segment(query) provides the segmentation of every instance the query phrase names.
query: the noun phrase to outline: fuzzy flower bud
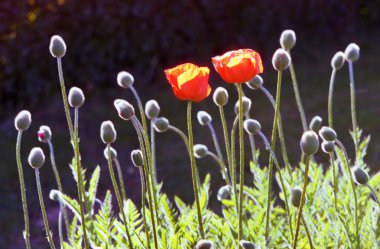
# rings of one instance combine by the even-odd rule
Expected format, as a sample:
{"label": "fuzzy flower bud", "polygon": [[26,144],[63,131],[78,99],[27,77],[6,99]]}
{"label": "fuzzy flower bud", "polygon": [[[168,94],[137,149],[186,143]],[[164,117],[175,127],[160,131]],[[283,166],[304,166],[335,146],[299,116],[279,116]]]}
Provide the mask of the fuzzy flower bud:
{"label": "fuzzy flower bud", "polygon": [[42,149],[39,147],[34,147],[30,152],[30,153],[28,157],[28,162],[31,167],[35,169],[42,167],[45,161],[45,156]]}
{"label": "fuzzy flower bud", "polygon": [[[110,147],[111,160],[113,160],[117,158],[117,151],[112,147]],[[106,159],[107,161],[108,159],[108,149],[107,146],[104,150],[104,156]]]}
{"label": "fuzzy flower bud", "polygon": [[335,148],[335,143],[332,141],[323,141],[321,145],[321,148],[323,152],[328,154],[334,152]]}
{"label": "fuzzy flower bud", "polygon": [[318,150],[319,146],[319,140],[317,134],[313,131],[305,131],[302,136],[300,142],[300,146],[303,153],[307,155],[311,155],[315,154]]}
{"label": "fuzzy flower bud", "polygon": [[256,249],[256,246],[252,242],[244,240],[241,240],[239,243],[242,248],[245,249]]}
{"label": "fuzzy flower bud", "polygon": [[222,201],[224,199],[229,199],[231,196],[231,186],[229,185],[224,185],[226,186],[222,186],[218,191],[217,196],[218,201]]}
{"label": "fuzzy flower bud", "polygon": [[60,198],[61,194],[58,190],[52,189],[49,194],[49,198],[54,201],[59,201],[61,197]]}
{"label": "fuzzy flower bud", "polygon": [[249,88],[254,89],[252,90],[259,89],[263,84],[263,80],[261,76],[260,75],[256,75],[255,77],[246,83],[246,84]]}
{"label": "fuzzy flower bud", "polygon": [[194,156],[199,159],[204,157],[207,156],[208,152],[208,150],[207,146],[206,146],[202,144],[197,144],[193,146],[194,150]]}
{"label": "fuzzy flower bud", "polygon": [[292,205],[297,208],[299,207],[301,202],[301,198],[303,191],[300,187],[294,187],[291,191],[290,197]]}
{"label": "fuzzy flower bud", "polygon": [[66,52],[66,45],[64,41],[61,36],[55,35],[51,37],[49,48],[51,55],[56,58],[59,58],[64,56]]}
{"label": "fuzzy flower bud", "polygon": [[321,127],[322,123],[322,118],[319,116],[314,116],[311,121],[309,125],[309,129],[317,133]]}
{"label": "fuzzy flower bud", "polygon": [[229,96],[227,91],[226,89],[222,87],[218,87],[214,92],[213,97],[214,103],[218,106],[223,106],[227,104]]}
{"label": "fuzzy flower bud", "polygon": [[336,70],[338,70],[342,68],[345,62],[345,54],[342,52],[340,51],[336,53],[333,57],[331,61],[331,66]]}
{"label": "fuzzy flower bud", "polygon": [[76,87],[72,87],[69,92],[68,97],[68,101],[71,107],[73,107],[78,108],[82,106],[85,100],[85,97],[82,90],[80,88]]}
{"label": "fuzzy flower bud", "polygon": [[280,44],[283,49],[289,50],[293,48],[296,42],[296,35],[294,31],[292,30],[284,30],[281,35],[280,38]]}
{"label": "fuzzy flower bud", "polygon": [[243,125],[246,132],[253,135],[257,134],[261,130],[261,126],[259,122],[257,120],[253,119],[248,119],[244,121]]}
{"label": "fuzzy flower bud", "polygon": [[347,61],[354,62],[358,60],[360,56],[360,49],[358,45],[354,43],[350,43],[346,48],[344,53]]}
{"label": "fuzzy flower bud", "polygon": [[277,49],[274,54],[272,60],[273,67],[278,71],[282,71],[288,68],[289,65],[291,61],[291,58],[288,52],[285,50],[281,48],[279,49]]}
{"label": "fuzzy flower bud", "polygon": [[21,131],[27,130],[28,129],[30,125],[32,120],[31,117],[31,113],[25,109],[17,114],[15,118],[14,123],[16,130]]}
{"label": "fuzzy flower bud", "polygon": [[160,112],[160,107],[156,100],[150,100],[146,103],[145,108],[145,113],[148,118],[148,119],[152,119],[157,118]]}
{"label": "fuzzy flower bud", "polygon": [[167,131],[169,127],[169,121],[168,119],[164,117],[159,117],[161,118],[156,118],[154,121],[154,127],[157,132],[162,133]]}
{"label": "fuzzy flower bud", "polygon": [[358,166],[357,166],[353,168],[352,171],[354,178],[355,182],[360,185],[365,185],[367,184],[369,180],[369,176],[367,172],[365,170]]}
{"label": "fuzzy flower bud", "polygon": [[121,71],[123,72],[119,72],[117,76],[117,82],[120,87],[127,88],[133,85],[134,81],[134,77],[129,73],[125,71]]}
{"label": "fuzzy flower bud", "polygon": [[[243,111],[243,115],[245,115],[250,111],[251,107],[251,103],[252,103],[250,99],[244,96],[243,95],[242,101]],[[235,106],[234,110],[236,115],[240,114],[239,113],[239,101],[237,101],[235,105]]]}
{"label": "fuzzy flower bud", "polygon": [[203,239],[201,240],[196,244],[195,249],[213,249],[214,247],[212,242],[208,240]]}
{"label": "fuzzy flower bud", "polygon": [[205,111],[199,111],[197,114],[197,118],[199,123],[203,126],[207,125],[212,122],[212,118],[210,114]]}
{"label": "fuzzy flower bud", "polygon": [[142,167],[143,165],[143,156],[141,150],[140,150],[136,149],[138,150],[133,150],[131,153],[131,159],[135,167]]}
{"label": "fuzzy flower bud", "polygon": [[38,139],[41,142],[47,143],[50,139],[51,140],[52,135],[50,127],[43,125],[41,125],[37,133]]}
{"label": "fuzzy flower bud", "polygon": [[337,139],[337,135],[334,129],[331,128],[326,126],[323,126],[319,131],[319,135],[323,140],[328,141],[335,141]]}
{"label": "fuzzy flower bud", "polygon": [[119,117],[125,120],[129,120],[133,118],[135,115],[135,111],[133,106],[128,102],[122,99],[117,99],[114,101],[114,105],[119,115]]}
{"label": "fuzzy flower bud", "polygon": [[112,143],[116,140],[117,134],[113,124],[112,121],[105,121],[101,123],[100,134],[102,141],[106,144]]}

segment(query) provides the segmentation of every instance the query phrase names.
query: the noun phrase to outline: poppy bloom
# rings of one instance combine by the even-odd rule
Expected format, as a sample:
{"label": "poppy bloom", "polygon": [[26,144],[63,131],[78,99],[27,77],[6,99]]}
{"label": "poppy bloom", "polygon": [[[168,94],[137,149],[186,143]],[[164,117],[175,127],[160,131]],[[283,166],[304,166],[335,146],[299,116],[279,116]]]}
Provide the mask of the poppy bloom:
{"label": "poppy bloom", "polygon": [[209,76],[210,71],[208,67],[200,67],[191,63],[184,63],[173,68],[165,70],[165,74],[167,79],[172,87],[174,93],[177,98],[181,100],[190,100],[195,102],[199,102],[206,98],[211,93],[211,88],[208,82]]}
{"label": "poppy bloom", "polygon": [[243,83],[248,81],[258,74],[263,72],[263,67],[261,58],[258,53],[251,49],[241,49],[237,50],[230,51],[220,56],[216,56],[212,58],[212,62],[216,70],[219,74],[223,80],[229,83]]}

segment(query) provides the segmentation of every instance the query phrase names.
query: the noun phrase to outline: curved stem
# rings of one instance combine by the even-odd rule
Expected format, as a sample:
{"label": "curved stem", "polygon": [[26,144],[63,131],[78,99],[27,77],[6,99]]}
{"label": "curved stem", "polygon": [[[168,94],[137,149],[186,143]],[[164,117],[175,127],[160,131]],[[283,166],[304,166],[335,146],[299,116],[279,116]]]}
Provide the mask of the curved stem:
{"label": "curved stem", "polygon": [[328,121],[329,127],[333,128],[333,96],[335,80],[336,73],[336,69],[334,67],[331,74],[329,89],[328,102]]}
{"label": "curved stem", "polygon": [[199,193],[198,184],[196,178],[196,166],[193,148],[193,136],[192,125],[191,112],[192,102],[188,100],[187,111],[187,124],[188,128],[189,146],[189,154],[191,163],[192,177],[193,186],[196,205],[197,211],[198,220],[199,228],[199,232],[202,239],[206,238],[205,237],[203,226],[202,215],[200,207],[199,198]]}
{"label": "curved stem", "polygon": [[351,106],[351,112],[353,129],[355,148],[355,155],[357,156],[359,144],[358,130],[356,110],[356,106],[355,89],[354,76],[353,65],[352,61],[348,61],[349,69],[350,86]]}
{"label": "curved stem", "polygon": [[27,202],[26,197],[25,183],[22,165],[21,162],[20,149],[21,145],[22,131],[18,131],[18,133],[16,145],[16,158],[18,171],[21,196],[22,203],[23,209],[25,226],[25,230],[23,232],[26,245],[26,249],[31,249],[30,240],[30,226],[29,219]]}
{"label": "curved stem", "polygon": [[51,249],[55,249],[55,247],[54,243],[52,239],[51,231],[50,230],[45,208],[44,203],[41,186],[40,178],[39,173],[39,169],[37,168],[35,168],[35,172],[37,188],[38,192],[39,200],[42,214],[45,228],[47,236]]}
{"label": "curved stem", "polygon": [[231,184],[228,177],[227,172],[227,170],[224,164],[224,162],[214,153],[209,151],[208,150],[207,155],[211,157],[217,162],[220,167],[221,175],[222,173],[222,178],[225,180],[226,184],[230,186]]}
{"label": "curved stem", "polygon": [[[278,71],[277,83],[276,100],[276,105],[273,123],[272,132],[271,143],[271,147],[272,151],[275,151],[276,141],[276,134],[278,122],[279,113],[280,109],[281,91],[281,85],[282,71]],[[271,154],[270,153],[268,167],[269,167],[268,182],[267,204],[266,216],[265,237],[267,239],[269,235],[270,216],[271,210],[271,198],[273,171],[273,158]]]}
{"label": "curved stem", "polygon": [[231,175],[232,182],[233,186],[233,191],[235,196],[236,210],[237,214],[239,209],[238,204],[238,199],[236,183],[237,183],[236,170],[236,155],[235,151],[236,143],[235,144],[236,131],[238,123],[238,116],[236,116],[234,120],[233,125],[231,131]]}
{"label": "curved stem", "polygon": [[156,160],[156,155],[155,138],[155,132],[153,124],[154,119],[152,119],[150,125],[150,132],[151,150],[151,159],[152,163],[153,179],[156,186],[157,183],[157,177]]}
{"label": "curved stem", "polygon": [[313,243],[312,242],[312,238],[307,225],[305,220],[303,216],[302,217],[302,222],[305,228],[305,229],[308,239],[310,247],[310,249],[314,249]]}
{"label": "curved stem", "polygon": [[238,236],[238,240],[239,242],[242,238],[243,234],[243,209],[244,177],[244,141],[243,120],[243,106],[242,99],[243,95],[242,88],[242,84],[238,84],[239,107],[239,111],[238,115],[239,119],[239,140],[240,162],[240,178],[239,176],[240,181],[239,186],[240,186],[239,195],[239,225]]}
{"label": "curved stem", "polygon": [[111,179],[115,193],[119,207],[122,217],[125,229],[127,235],[128,243],[130,249],[133,249],[132,241],[131,238],[127,222],[126,216],[124,211],[123,204],[118,187],[115,176],[112,164],[111,158],[111,154],[110,143],[107,143],[108,160],[108,165],[110,173]]}
{"label": "curved stem", "polygon": [[330,154],[329,152],[330,158],[330,163],[332,168],[333,174],[333,178],[334,200],[334,204],[336,216],[338,214],[337,201],[337,194],[338,190],[337,179],[335,167],[334,157],[334,153],[332,151]]}
{"label": "curved stem", "polygon": [[113,160],[114,162],[117,170],[119,181],[120,186],[123,200],[127,201],[127,198],[125,190],[125,186],[123,178],[122,170],[121,169],[120,164],[117,158],[116,158]]}
{"label": "curved stem", "polygon": [[303,191],[301,197],[297,221],[296,225],[296,229],[295,234],[293,245],[293,249],[296,249],[297,247],[298,237],[300,225],[302,215],[303,207],[305,202],[307,183],[308,185],[308,176],[309,168],[310,156],[306,155],[305,158],[305,167],[304,180]]}
{"label": "curved stem", "polygon": [[366,185],[370,190],[373,197],[378,205],[380,206],[380,203],[375,191],[374,190],[369,184],[368,182]]}
{"label": "curved stem", "polygon": [[150,243],[149,232],[146,219],[146,212],[145,199],[146,197],[145,182],[143,168],[141,167],[139,167],[140,178],[141,184],[141,190],[142,212],[144,228],[146,236],[147,243],[147,247],[150,249]]}
{"label": "curved stem", "polygon": [[141,100],[135,88],[134,88],[132,84],[130,87],[129,87],[133,94],[137,102],[141,118],[142,125],[144,130],[147,135],[148,133],[147,124],[144,109]]}
{"label": "curved stem", "polygon": [[232,182],[231,169],[231,156],[229,139],[228,135],[228,131],[225,117],[224,112],[223,106],[219,106],[220,117],[221,119],[223,130],[224,139],[225,143],[225,147],[226,151],[228,164],[230,177]]}
{"label": "curved stem", "polygon": [[189,141],[186,135],[179,129],[171,125],[169,125],[168,129],[172,130],[173,131],[178,135],[181,137],[184,142],[187,149],[189,152]]}
{"label": "curved stem", "polygon": [[60,248],[63,249],[63,244],[64,238],[63,240],[62,218],[62,211],[64,210],[63,208],[63,204],[60,199],[59,201],[60,209],[59,213],[58,222],[58,229],[60,244]]}

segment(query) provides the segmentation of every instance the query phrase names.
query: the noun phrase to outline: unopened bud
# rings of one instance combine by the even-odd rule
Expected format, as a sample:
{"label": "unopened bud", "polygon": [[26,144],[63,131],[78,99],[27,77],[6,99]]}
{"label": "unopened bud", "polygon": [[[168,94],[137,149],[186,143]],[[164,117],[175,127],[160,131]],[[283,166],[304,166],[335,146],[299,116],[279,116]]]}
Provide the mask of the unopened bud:
{"label": "unopened bud", "polygon": [[25,110],[19,112],[16,116],[14,121],[15,127],[18,131],[23,131],[28,129],[30,125],[32,120],[31,118],[31,114],[29,111]]}
{"label": "unopened bud", "polygon": [[344,53],[345,53],[346,60],[349,61],[354,62],[358,60],[360,56],[360,49],[358,45],[354,43],[350,43],[346,48]]}
{"label": "unopened bud", "polygon": [[[117,158],[117,151],[112,147],[110,147],[111,160],[113,160]],[[107,146],[104,150],[104,156],[106,159],[107,161],[108,159],[108,153],[109,155],[108,150]]]}
{"label": "unopened bud", "polygon": [[226,186],[222,186],[218,191],[217,196],[218,201],[221,201],[225,199],[229,199],[231,196],[231,186],[229,185],[224,185]]}
{"label": "unopened bud", "polygon": [[133,150],[131,153],[131,158],[132,162],[134,165],[134,166],[138,167],[142,167],[143,165],[143,156],[141,150],[136,149],[138,150]]}
{"label": "unopened bud", "polygon": [[117,134],[113,124],[112,121],[105,121],[101,123],[100,134],[102,140],[105,144],[109,144],[114,142],[116,140]]}
{"label": "unopened bud", "polygon": [[242,239],[239,243],[242,248],[245,249],[256,249],[256,248],[255,244],[249,241],[243,240]]}
{"label": "unopened bud", "polygon": [[302,136],[300,142],[300,146],[303,153],[307,155],[311,155],[315,154],[318,150],[319,146],[319,140],[317,134],[313,131],[305,131]]}
{"label": "unopened bud", "polygon": [[116,99],[114,102],[114,105],[119,115],[119,117],[125,120],[128,120],[133,119],[131,118],[135,116],[135,111],[133,106],[128,102],[124,100],[120,99]]}
{"label": "unopened bud", "polygon": [[[243,115],[245,115],[250,111],[251,107],[251,103],[252,103],[250,99],[244,96],[243,95],[242,101],[243,111]],[[239,113],[239,101],[237,101],[235,105],[235,106],[234,110],[236,115],[240,114]]]}
{"label": "unopened bud", "polygon": [[57,35],[55,35],[51,37],[49,48],[51,55],[56,58],[58,57],[59,58],[64,56],[66,52],[66,45],[64,41],[61,36]]}
{"label": "unopened bud", "polygon": [[261,126],[259,122],[257,120],[253,119],[248,119],[244,121],[243,125],[246,132],[253,135],[257,134],[261,130]]}
{"label": "unopened bud", "polygon": [[253,79],[249,80],[246,84],[248,87],[255,90],[255,89],[259,89],[263,84],[263,80],[261,76],[260,75],[256,75]]}
{"label": "unopened bud", "polygon": [[288,52],[285,50],[281,48],[279,49],[277,49],[274,54],[272,60],[273,67],[278,71],[282,71],[288,68],[289,65],[291,61],[291,58]]}
{"label": "unopened bud", "polygon": [[45,156],[42,149],[39,147],[34,147],[30,152],[29,156],[28,157],[28,162],[31,167],[37,169],[43,166],[43,165],[45,161]]}
{"label": "unopened bud", "polygon": [[154,120],[154,124],[153,124],[156,131],[162,133],[167,131],[169,127],[169,121],[168,119],[164,117],[159,117],[161,118],[157,118]]}
{"label": "unopened bud", "polygon": [[331,128],[326,126],[324,126],[319,130],[319,134],[322,139],[326,141],[335,141],[337,137],[337,135],[334,129]]}
{"label": "unopened bud", "polygon": [[145,113],[148,118],[148,119],[152,119],[157,118],[160,112],[160,107],[156,100],[148,100],[145,106]]}
{"label": "unopened bud", "polygon": [[118,85],[124,88],[127,88],[134,84],[134,77],[129,73],[125,71],[121,71],[123,72],[119,72],[117,76],[117,81]]}
{"label": "unopened bud", "polygon": [[342,52],[340,51],[336,53],[333,57],[331,61],[331,66],[336,70],[338,70],[342,68],[345,62],[345,54]]}
{"label": "unopened bud", "polygon": [[208,150],[207,146],[206,146],[202,144],[197,144],[193,146],[194,150],[194,156],[199,159],[204,157],[207,156],[208,152]]}
{"label": "unopened bud", "polygon": [[212,118],[210,114],[205,111],[199,111],[197,114],[197,118],[199,123],[203,126],[208,125],[211,121],[212,123]]}
{"label": "unopened bud", "polygon": [[82,90],[80,88],[76,87],[72,87],[69,92],[68,97],[68,101],[71,107],[73,107],[78,108],[82,106],[85,100],[85,97]]}
{"label": "unopened bud", "polygon": [[49,194],[49,198],[54,201],[59,201],[61,196],[61,194],[58,190],[52,189]]}
{"label": "unopened bud", "polygon": [[43,125],[41,125],[37,133],[38,139],[41,142],[47,143],[50,139],[51,140],[52,135],[50,127]]}
{"label": "unopened bud", "polygon": [[353,168],[352,171],[354,178],[355,182],[360,185],[365,185],[367,184],[369,180],[369,176],[367,172],[365,170],[358,166],[357,166]]}
{"label": "unopened bud", "polygon": [[281,35],[280,38],[280,44],[283,49],[289,50],[293,48],[296,42],[296,35],[294,31],[292,30],[284,30]]}
{"label": "unopened bud", "polygon": [[201,240],[196,244],[195,249],[213,249],[214,247],[212,242],[208,240],[203,239]]}
{"label": "unopened bud", "polygon": [[226,89],[222,87],[218,87],[214,92],[213,97],[214,103],[218,106],[223,106],[227,104],[229,96],[227,91]]}
{"label": "unopened bud", "polygon": [[334,152],[335,148],[335,143],[332,141],[323,141],[321,145],[321,147],[322,151],[328,154]]}
{"label": "unopened bud", "polygon": [[299,187],[294,187],[291,191],[291,192],[290,196],[292,205],[297,208],[300,206],[303,190]]}
{"label": "unopened bud", "polygon": [[309,125],[309,129],[317,133],[321,127],[322,123],[322,118],[319,116],[314,116],[311,121]]}

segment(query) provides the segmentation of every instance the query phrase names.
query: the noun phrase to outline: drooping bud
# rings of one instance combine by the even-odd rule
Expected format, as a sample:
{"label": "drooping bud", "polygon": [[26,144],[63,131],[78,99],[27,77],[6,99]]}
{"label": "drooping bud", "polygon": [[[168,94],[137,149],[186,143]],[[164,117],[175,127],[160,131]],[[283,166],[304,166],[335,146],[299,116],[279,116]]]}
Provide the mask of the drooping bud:
{"label": "drooping bud", "polygon": [[263,80],[261,76],[260,75],[256,75],[255,77],[246,83],[246,85],[250,88],[256,90],[254,89],[259,89],[263,84]]}
{"label": "drooping bud", "polygon": [[120,87],[127,88],[134,84],[134,77],[129,73],[125,71],[121,71],[123,72],[119,72],[117,76],[117,82]]}
{"label": "drooping bud", "polygon": [[212,242],[208,240],[203,239],[201,240],[196,244],[195,249],[213,249],[214,247]]}
{"label": "drooping bud", "polygon": [[336,70],[338,70],[342,68],[345,62],[345,54],[342,52],[340,51],[336,53],[333,57],[331,61],[331,66]]}
{"label": "drooping bud", "polygon": [[242,239],[239,243],[242,248],[245,249],[256,249],[256,248],[255,244],[249,241],[243,240]]}
{"label": "drooping bud", "polygon": [[369,176],[367,172],[365,170],[358,166],[357,166],[353,168],[352,171],[354,178],[355,182],[360,185],[365,185],[367,184],[369,180]]}
{"label": "drooping bud", "polygon": [[311,155],[315,154],[318,150],[319,146],[319,140],[317,134],[313,131],[305,131],[302,136],[300,142],[300,146],[303,153],[307,155]]}
{"label": "drooping bud", "polygon": [[288,52],[285,50],[281,48],[279,49],[277,49],[274,54],[272,60],[273,67],[278,71],[282,71],[288,68],[289,65],[291,61],[291,58]]}
{"label": "drooping bud", "polygon": [[145,113],[148,118],[148,119],[152,119],[157,118],[160,112],[160,107],[156,100],[148,100],[145,106]]}
{"label": "drooping bud", "polygon": [[[243,95],[242,101],[243,111],[243,115],[245,115],[250,111],[251,107],[251,103],[252,103],[250,99],[244,96]],[[235,105],[235,106],[234,110],[236,115],[240,114],[239,113],[239,101],[237,101]]]}
{"label": "drooping bud", "polygon": [[322,118],[319,116],[314,116],[311,121],[309,125],[309,129],[317,133],[321,127],[322,123]]}
{"label": "drooping bud", "polygon": [[226,89],[222,87],[218,87],[214,92],[213,97],[214,103],[218,106],[223,106],[227,104],[229,97],[228,93]]}
{"label": "drooping bud", "polygon": [[114,101],[114,105],[119,115],[119,117],[125,120],[129,120],[133,118],[135,115],[135,111],[133,106],[128,102],[122,99],[117,99]]}
{"label": "drooping bud", "polygon": [[64,41],[61,36],[57,35],[55,35],[51,37],[49,48],[51,55],[56,58],[60,58],[64,56],[66,52],[66,45]]}
{"label": "drooping bud", "polygon": [[160,117],[155,119],[153,124],[156,131],[162,133],[167,131],[169,127],[169,121],[168,119],[164,117]]}
{"label": "drooping bud", "polygon": [[142,167],[143,165],[143,156],[141,150],[137,149],[138,150],[133,150],[131,153],[131,157],[132,163],[133,163],[135,167]]}
{"label": "drooping bud", "polygon": [[284,30],[281,35],[280,38],[280,44],[283,49],[289,50],[293,48],[296,42],[296,35],[294,31],[292,30]]}
{"label": "drooping bud", "polygon": [[225,199],[229,199],[231,196],[231,186],[229,185],[224,185],[226,186],[222,186],[218,191],[217,196],[218,201],[221,201]]}
{"label": "drooping bud", "polygon": [[50,139],[51,140],[52,135],[50,127],[49,127],[45,125],[41,125],[37,133],[38,139],[41,142],[47,143]]}
{"label": "drooping bud", "polygon": [[68,101],[71,107],[73,107],[78,108],[82,106],[85,100],[85,97],[82,90],[80,88],[76,87],[72,87],[69,92],[68,97]]}
{"label": "drooping bud", "polygon": [[58,190],[52,189],[49,194],[49,198],[54,201],[59,201],[61,197],[61,194]]}
{"label": "drooping bud", "polygon": [[211,121],[212,123],[212,118],[210,114],[205,111],[199,111],[197,114],[197,118],[199,123],[203,126],[208,125]]}
{"label": "drooping bud", "polygon": [[18,113],[15,118],[14,123],[16,130],[21,131],[27,130],[31,124],[32,120],[31,118],[31,114],[29,111],[25,110],[23,110]]}
{"label": "drooping bud", "polygon": [[113,124],[112,121],[105,121],[101,123],[100,134],[102,141],[106,144],[112,143],[116,140],[117,134]]}
{"label": "drooping bud", "polygon": [[301,200],[302,195],[303,191],[300,187],[296,186],[298,187],[294,187],[291,191],[291,192],[290,196],[292,205],[297,208],[300,206]]}
{"label": "drooping bud", "polygon": [[257,134],[261,129],[261,125],[257,120],[253,119],[248,119],[244,121],[243,126],[246,132],[253,135]]}
{"label": "drooping bud", "polygon": [[354,43],[350,43],[346,48],[344,53],[347,61],[354,62],[358,60],[360,56],[360,49],[358,45]]}
{"label": "drooping bud", "polygon": [[[117,158],[117,151],[112,147],[110,147],[111,160],[113,160]],[[108,159],[108,149],[107,146],[104,150],[104,156],[106,159],[107,161]]]}
{"label": "drooping bud", "polygon": [[328,154],[334,152],[335,148],[335,143],[332,141],[323,141],[321,145],[321,147],[322,151]]}
{"label": "drooping bud", "polygon": [[202,144],[196,144],[193,146],[194,150],[194,156],[199,159],[204,157],[207,156],[208,152],[208,150],[207,146],[206,146]]}
{"label": "drooping bud", "polygon": [[324,126],[319,130],[319,134],[322,139],[326,141],[335,141],[337,137],[337,135],[334,129],[331,128],[326,126]]}
{"label": "drooping bud", "polygon": [[42,167],[45,161],[45,156],[42,149],[39,147],[34,147],[30,152],[30,153],[28,157],[28,162],[31,167],[35,169]]}

